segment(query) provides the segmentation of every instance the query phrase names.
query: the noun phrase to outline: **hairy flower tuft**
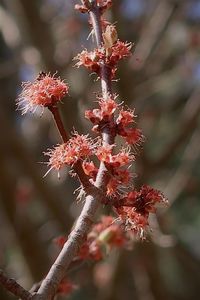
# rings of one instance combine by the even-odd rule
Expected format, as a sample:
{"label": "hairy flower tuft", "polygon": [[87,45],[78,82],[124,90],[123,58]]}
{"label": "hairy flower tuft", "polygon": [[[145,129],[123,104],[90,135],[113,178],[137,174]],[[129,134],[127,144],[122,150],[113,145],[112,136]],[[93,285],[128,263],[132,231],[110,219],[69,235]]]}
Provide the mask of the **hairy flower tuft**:
{"label": "hairy flower tuft", "polygon": [[57,170],[58,171],[63,167],[67,165],[71,166],[79,160],[84,159],[88,157],[93,154],[93,151],[95,146],[94,145],[88,137],[88,135],[80,135],[76,133],[75,133],[73,137],[66,143],[57,146],[53,149],[51,149],[47,152],[45,154],[50,157],[48,165],[50,166],[50,170],[48,172],[53,169]]}
{"label": "hairy flower tuft", "polygon": [[124,223],[127,229],[130,229],[136,232],[140,237],[144,237],[144,234],[149,224],[148,222],[149,214],[156,212],[156,204],[161,203],[167,204],[167,200],[165,199],[163,194],[159,191],[149,186],[143,185],[139,191],[135,190],[128,193],[121,201],[122,205],[116,208],[116,210],[121,219]]}
{"label": "hairy flower tuft", "polygon": [[128,238],[120,225],[121,224],[117,224],[112,216],[102,216],[100,222],[94,225],[91,231],[88,235],[87,241],[85,242],[81,248],[79,253],[78,258],[84,259],[89,258],[93,260],[97,261],[103,258],[103,256],[111,250],[115,247],[120,247],[125,246],[125,244],[128,240]]}
{"label": "hairy flower tuft", "polygon": [[118,214],[125,227],[125,229],[129,231],[130,230],[134,232],[139,238],[144,239],[145,237],[145,233],[149,224],[148,221],[148,215],[143,215],[139,213],[136,212],[134,208],[130,207],[123,206],[118,208],[117,207],[116,211]]}
{"label": "hairy flower tuft", "polygon": [[120,194],[120,189],[124,189],[125,188],[129,185],[130,181],[133,176],[127,169],[117,168],[113,168],[112,171],[112,176],[107,185],[107,196],[116,196]]}
{"label": "hairy flower tuft", "polygon": [[103,49],[96,49],[93,51],[89,52],[86,50],[84,50],[75,57],[74,59],[78,60],[78,61],[75,66],[77,67],[84,66],[91,71],[97,73],[99,76],[100,74],[100,68],[101,60],[104,56]]}
{"label": "hairy flower tuft", "polygon": [[129,57],[131,55],[131,51],[130,51],[132,47],[132,43],[123,42],[119,40],[117,40],[117,42],[113,44],[112,48],[112,52],[110,56],[110,62],[111,62],[115,64],[120,60]]}
{"label": "hairy flower tuft", "polygon": [[122,136],[126,141],[129,145],[140,145],[144,141],[144,137],[141,130],[137,128],[118,128],[118,134]]}
{"label": "hairy flower tuft", "polygon": [[127,110],[121,109],[118,116],[116,120],[116,133],[124,138],[129,145],[139,145],[144,141],[144,137],[141,130],[140,129],[131,127],[135,121],[136,115],[134,115],[134,110]]}
{"label": "hairy flower tuft", "polygon": [[100,97],[98,99],[98,103],[100,107],[100,109],[86,110],[85,113],[85,118],[90,120],[95,126],[93,127],[93,131],[100,132],[105,126],[112,118],[115,112],[119,105],[117,104],[115,100],[117,96],[113,96],[107,95],[107,96],[105,99]]}
{"label": "hairy flower tuft", "polygon": [[134,119],[138,116],[134,115],[135,111],[136,110],[132,110],[128,109],[130,110],[121,109],[119,113],[119,115],[116,121],[117,124],[121,126],[127,126],[134,122]]}
{"label": "hairy flower tuft", "polygon": [[52,76],[43,72],[42,71],[34,82],[24,82],[22,85],[22,92],[19,96],[18,101],[18,105],[21,110],[23,115],[29,111],[33,111],[39,106],[46,107],[55,105],[57,102],[61,101],[66,94],[68,94],[69,87],[58,77]]}

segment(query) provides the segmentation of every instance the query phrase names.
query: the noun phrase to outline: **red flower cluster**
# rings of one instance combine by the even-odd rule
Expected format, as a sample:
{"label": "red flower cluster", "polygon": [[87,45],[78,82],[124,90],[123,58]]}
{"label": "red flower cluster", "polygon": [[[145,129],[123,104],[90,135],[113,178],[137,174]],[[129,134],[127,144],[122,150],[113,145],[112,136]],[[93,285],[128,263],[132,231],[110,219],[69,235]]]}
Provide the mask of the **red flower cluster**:
{"label": "red flower cluster", "polygon": [[119,113],[119,115],[116,121],[116,122],[118,126],[120,125],[124,127],[125,127],[131,124],[132,123],[134,123],[134,119],[138,116],[134,115],[135,110],[125,110],[122,108]]}
{"label": "red flower cluster", "polygon": [[[123,137],[129,145],[140,145],[144,141],[144,137],[141,130],[137,128],[131,127],[135,122],[136,115],[134,115],[134,110],[126,110],[123,108],[119,109],[120,105],[115,102],[116,96],[114,98],[108,95],[107,99],[101,99],[100,97],[98,103],[101,109],[85,110],[85,118],[89,119],[94,125],[92,130],[100,133],[105,126],[109,126],[113,135],[117,134]],[[116,121],[113,118],[113,116],[116,111],[119,111]]]}
{"label": "red flower cluster", "polygon": [[126,228],[133,230],[141,237],[143,237],[148,224],[149,213],[155,213],[156,209],[156,205],[159,203],[168,203],[161,192],[148,186],[144,185],[139,191],[134,190],[128,193],[121,199],[119,207],[117,203],[115,209],[121,219],[125,225]]}
{"label": "red flower cluster", "polygon": [[[131,53],[130,51],[132,47],[132,43],[126,43],[119,40],[118,40],[113,44],[111,53],[109,59],[108,57],[109,63],[112,66],[116,65],[119,61],[120,60],[128,57],[132,54]],[[110,26],[112,26],[111,24]]]}
{"label": "red flower cluster", "polygon": [[155,206],[158,203],[165,202],[166,204],[166,201],[162,193],[159,191],[149,186],[145,185],[144,184],[139,191],[135,191],[135,190],[128,193],[124,199],[124,202],[126,205],[133,206],[138,213],[140,213],[144,215],[156,211]]}
{"label": "red flower cluster", "polygon": [[103,49],[96,49],[93,51],[89,52],[86,50],[84,50],[75,57],[78,61],[76,64],[77,67],[84,66],[91,71],[97,73],[100,77],[101,61],[104,57]]}
{"label": "red flower cluster", "polygon": [[134,123],[134,119],[137,117],[134,114],[134,110],[127,110],[121,109],[118,117],[116,120],[116,131],[120,136],[124,137],[127,143],[131,145],[139,145],[144,141],[144,137],[141,130],[137,128],[135,128],[129,127]]}
{"label": "red flower cluster", "polygon": [[70,295],[71,294],[73,290],[77,288],[78,287],[74,284],[67,278],[68,279],[63,279],[60,283],[57,290],[56,294]]}
{"label": "red flower cluster", "polygon": [[[126,169],[123,168],[132,161],[136,158],[132,155],[131,155],[129,150],[122,150],[118,154],[114,155],[112,154],[112,150],[114,146],[115,145],[107,145],[105,146],[100,146],[95,149],[94,153],[100,161],[104,162],[107,167],[109,174],[110,178],[107,184],[107,192],[106,190],[107,196],[113,196],[117,194],[118,194],[120,188],[124,188],[129,184],[132,177],[131,173]],[[98,170],[98,168],[94,165],[93,161],[86,161],[86,160],[82,162],[82,166],[85,173],[88,176],[95,182]]]}
{"label": "red flower cluster", "polygon": [[[85,117],[91,121],[94,124],[93,131],[100,132],[106,127],[109,128],[110,132],[114,135],[118,134],[118,135],[122,136],[129,145],[140,145],[144,138],[140,129],[132,127],[135,123],[136,114],[134,114],[134,110],[125,110],[120,104],[115,103],[116,96],[112,97],[108,95],[106,99],[99,98],[98,103],[100,107],[99,109],[87,110],[85,113]],[[104,145],[98,147],[95,152],[95,154],[99,160],[105,163],[109,171],[110,179],[107,185],[107,196],[115,196],[121,192],[119,191],[124,189],[122,188],[127,188],[130,182],[131,178],[131,173],[127,170],[123,170],[124,166],[130,163],[135,160],[134,155],[130,155],[130,150],[121,150],[118,154],[114,155],[112,153],[114,145]],[[90,177],[94,179],[97,178],[92,173]],[[92,165],[92,171],[96,170]]]}
{"label": "red flower cluster", "polygon": [[118,134],[125,138],[126,142],[130,145],[139,145],[144,141],[144,137],[141,130],[137,128],[121,128],[118,132]]}
{"label": "red flower cluster", "polygon": [[[113,153],[115,145],[99,142],[98,146],[92,143],[88,136],[75,134],[68,142],[57,146],[48,152],[50,170],[54,168],[59,171],[62,166],[66,165],[73,166],[77,161],[81,160],[82,168],[86,176],[90,178],[90,182],[95,181],[97,176],[98,170],[91,158],[94,154],[102,164],[102,161],[107,169],[108,180],[104,190],[105,194],[105,204],[111,204],[121,220],[125,228],[131,230],[141,237],[144,237],[144,233],[148,225],[149,214],[155,212],[157,203],[166,202],[162,193],[148,186],[144,186],[138,191],[134,190],[131,184],[131,180],[133,176],[127,167],[135,160],[135,156],[131,153],[129,149],[121,149],[117,153]],[[88,0],[82,0],[82,5],[76,5],[76,9],[84,13],[91,12],[91,17],[93,10],[99,10],[102,29],[102,42],[100,46],[92,51],[83,50],[76,58],[79,62],[75,63],[77,67],[84,66],[89,70],[101,77],[102,68],[107,71],[109,79],[114,78],[118,62],[122,59],[129,57],[131,53],[132,44],[125,42],[119,40],[115,26],[103,19],[102,15],[105,9],[109,8],[111,4],[112,0],[97,0],[93,2]],[[113,138],[117,135],[121,136],[128,144],[134,147],[141,144],[144,139],[141,130],[135,127],[135,122],[136,116],[134,110],[126,109],[116,102],[116,96],[108,93],[105,97],[98,97],[98,108],[85,111],[85,118],[89,120],[93,123],[93,131],[100,133],[106,128]],[[113,217],[104,217],[99,224],[95,225],[80,250],[77,259],[91,259],[98,260],[102,258],[105,249],[124,244],[125,238],[122,228],[113,223]],[[55,96],[50,97],[52,101],[59,98]],[[45,78],[43,77],[38,80],[39,84]],[[66,239],[60,239],[59,242],[64,243]]]}
{"label": "red flower cluster", "polygon": [[123,206],[118,208],[117,207],[116,211],[119,216],[125,227],[125,230],[130,230],[134,232],[139,238],[144,239],[146,230],[149,224],[148,221],[148,217],[147,215],[143,215],[139,213],[136,212],[134,208],[130,207]]}
{"label": "red flower cluster", "polygon": [[[103,258],[104,254],[109,253],[112,248],[125,246],[128,242],[129,237],[125,234],[122,227],[118,224],[117,224],[112,216],[102,216],[99,223],[95,224],[90,232],[87,237],[87,241],[82,245],[77,256],[73,260],[80,260],[91,259],[97,261]],[[64,237],[59,237],[53,240],[58,246],[62,248],[67,239]]]}
{"label": "red flower cluster", "polygon": [[111,120],[114,113],[118,106],[115,100],[117,96],[113,97],[108,95],[106,99],[100,98],[98,99],[98,103],[100,107],[100,109],[86,110],[85,113],[85,118],[89,119],[94,125],[93,129],[91,130],[98,132],[100,132],[102,128],[104,128],[106,124],[108,124]]}
{"label": "red flower cluster", "polygon": [[107,185],[107,195],[110,196],[115,195],[119,192],[119,188],[121,187],[125,187],[130,182],[131,176],[130,172],[126,169],[123,168],[130,163],[135,159],[134,155],[130,154],[130,150],[124,150],[122,149],[118,154],[114,155],[113,156],[112,151],[114,147],[114,145],[105,145],[98,147],[98,148],[95,153],[95,154],[100,161],[104,162],[109,172],[110,176],[110,178]]}
{"label": "red flower cluster", "polygon": [[[126,242],[127,242],[127,238],[122,228],[119,224],[115,223],[114,222],[114,218],[110,216],[103,216],[98,224],[94,225],[91,231],[88,236],[87,242],[86,243],[88,246],[88,253],[86,257],[91,259],[94,260],[99,260],[101,259],[107,254],[115,247],[120,247],[125,246]],[[82,250],[80,250],[79,256],[80,258],[81,252],[83,254]],[[82,259],[86,258],[82,256]]]}
{"label": "red flower cluster", "polygon": [[117,40],[117,34],[115,26],[109,24],[105,28],[103,35],[104,41],[101,47],[93,50],[94,51],[89,52],[86,50],[84,50],[74,58],[78,60],[76,64],[77,67],[84,66],[91,71],[97,73],[98,76],[101,77],[101,68],[103,63],[110,72],[111,79],[114,78],[117,69],[116,66],[120,60],[126,58],[131,55],[131,51],[132,45],[131,43],[127,43]]}
{"label": "red flower cluster", "polygon": [[114,155],[112,154],[112,150],[114,147],[114,145],[104,145],[97,148],[96,153],[95,153],[99,160],[104,162],[105,163],[110,167],[117,168],[124,166],[128,164],[132,161],[133,161],[135,157],[132,155],[131,155],[129,150],[121,150],[118,154]]}
{"label": "red flower cluster", "polygon": [[71,166],[79,160],[84,159],[88,157],[93,154],[93,151],[95,146],[94,145],[88,137],[87,135],[80,135],[76,133],[75,133],[73,137],[66,143],[57,146],[53,149],[51,149],[46,153],[45,154],[49,156],[49,161],[48,165],[50,166],[50,170],[48,172],[53,169],[57,170],[58,171],[64,166],[69,165]]}
{"label": "red flower cluster", "polygon": [[110,173],[111,177],[107,185],[107,196],[112,196],[119,195],[120,193],[120,188],[122,189],[129,185],[132,175],[127,169],[114,168],[110,168]]}
{"label": "red flower cluster", "polygon": [[22,113],[25,114],[28,110],[32,111],[38,107],[39,106],[46,107],[55,105],[57,102],[61,101],[66,94],[68,94],[68,90],[69,88],[59,77],[57,78],[48,74],[42,72],[38,77],[33,83],[29,82],[26,82],[22,84],[23,89],[18,99],[18,106],[22,109]]}

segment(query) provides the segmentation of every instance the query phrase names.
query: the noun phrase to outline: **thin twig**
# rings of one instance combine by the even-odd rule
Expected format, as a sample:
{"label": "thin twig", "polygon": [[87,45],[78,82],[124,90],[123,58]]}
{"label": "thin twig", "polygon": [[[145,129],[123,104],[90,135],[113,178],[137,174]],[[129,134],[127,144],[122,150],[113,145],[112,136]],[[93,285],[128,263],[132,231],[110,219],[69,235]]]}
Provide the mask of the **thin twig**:
{"label": "thin twig", "polygon": [[4,272],[0,269],[0,286],[1,284],[4,288],[17,297],[22,299],[23,300],[30,300],[32,299],[32,295],[13,279],[12,278],[8,278]]}
{"label": "thin twig", "polygon": [[67,134],[62,121],[60,115],[59,111],[57,107],[58,106],[49,106],[48,108],[51,112],[54,118],[55,123],[61,136],[61,138],[65,144],[67,142],[68,138]]}
{"label": "thin twig", "polygon": [[[142,59],[139,66],[140,70],[145,67],[148,60],[152,53],[155,49],[159,43],[161,38],[163,38],[164,34],[163,34],[166,30],[171,20],[176,12],[178,7],[179,7],[178,2],[172,2],[164,0],[159,2],[148,24],[142,32],[141,31],[140,39],[137,44],[135,51],[134,57],[141,57]],[[135,63],[134,59],[132,59],[132,62]]]}

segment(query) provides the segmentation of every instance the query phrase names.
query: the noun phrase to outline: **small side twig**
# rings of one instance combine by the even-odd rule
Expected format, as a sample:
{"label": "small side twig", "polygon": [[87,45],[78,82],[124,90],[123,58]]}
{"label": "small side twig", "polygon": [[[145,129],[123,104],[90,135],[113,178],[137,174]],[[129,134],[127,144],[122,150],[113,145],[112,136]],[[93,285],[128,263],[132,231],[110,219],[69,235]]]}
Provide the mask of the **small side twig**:
{"label": "small side twig", "polygon": [[19,284],[13,279],[12,278],[8,278],[6,274],[0,269],[0,285],[2,286],[8,291],[17,297],[23,300],[31,300],[33,295],[26,290]]}
{"label": "small side twig", "polygon": [[55,123],[57,128],[58,128],[58,132],[60,133],[61,138],[65,144],[67,142],[68,138],[67,134],[62,121],[60,115],[59,111],[57,107],[58,106],[48,106],[48,108],[51,112],[54,118]]}
{"label": "small side twig", "polygon": [[[86,175],[82,167],[82,165],[80,161],[76,161],[78,162],[75,165],[74,163],[73,169],[77,175],[84,191],[87,195],[91,193],[95,188],[93,184],[91,184]],[[66,131],[60,114],[59,110],[57,106],[48,106],[49,111],[52,113],[56,126],[60,135],[61,139],[63,143],[67,143],[68,139],[68,135]]]}

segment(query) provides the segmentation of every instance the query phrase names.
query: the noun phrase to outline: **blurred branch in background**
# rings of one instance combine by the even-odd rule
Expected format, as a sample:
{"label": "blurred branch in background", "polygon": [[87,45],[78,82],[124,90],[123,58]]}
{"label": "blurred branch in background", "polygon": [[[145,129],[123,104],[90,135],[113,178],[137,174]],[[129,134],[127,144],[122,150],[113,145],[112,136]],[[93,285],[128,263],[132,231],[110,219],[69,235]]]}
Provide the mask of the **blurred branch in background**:
{"label": "blurred branch in background", "polygon": [[133,57],[131,61],[133,68],[141,69],[145,68],[151,55],[155,50],[155,49],[170,23],[170,22],[180,5],[179,1],[168,1],[162,0],[164,1],[158,1],[157,5],[153,13],[148,22],[148,26],[144,25],[144,29],[140,32],[140,36],[138,41],[136,47],[134,54],[136,58],[140,58],[140,64],[137,63]]}
{"label": "blurred branch in background", "polygon": [[196,129],[191,138],[182,156],[180,164],[176,171],[166,186],[165,191],[164,191],[170,200],[171,205],[184,190],[187,184],[191,177],[191,175],[193,171],[194,170],[200,156],[200,144],[199,142],[200,138],[200,134],[199,129]]}
{"label": "blurred branch in background", "polygon": [[179,134],[174,140],[167,148],[162,155],[155,164],[154,167],[158,167],[160,165],[162,166],[166,164],[168,160],[172,157],[173,153],[175,153],[178,147],[187,140],[188,137],[192,135],[198,124],[198,122],[200,111],[200,104],[199,102],[200,92],[198,87],[192,94],[190,98],[188,100],[183,111],[182,116],[180,116],[180,120],[181,119],[179,124],[180,128],[180,132]]}

